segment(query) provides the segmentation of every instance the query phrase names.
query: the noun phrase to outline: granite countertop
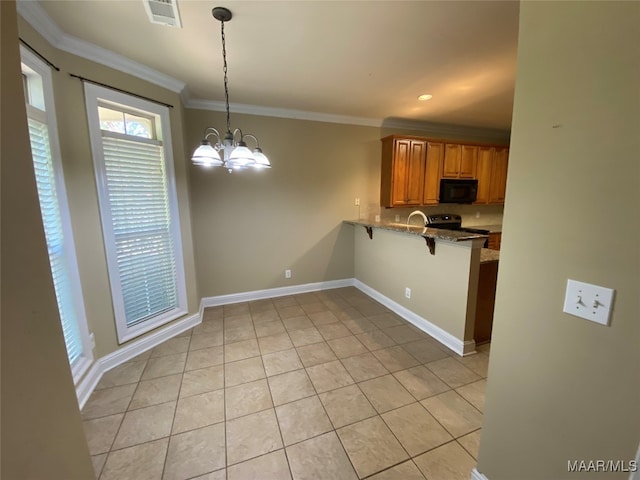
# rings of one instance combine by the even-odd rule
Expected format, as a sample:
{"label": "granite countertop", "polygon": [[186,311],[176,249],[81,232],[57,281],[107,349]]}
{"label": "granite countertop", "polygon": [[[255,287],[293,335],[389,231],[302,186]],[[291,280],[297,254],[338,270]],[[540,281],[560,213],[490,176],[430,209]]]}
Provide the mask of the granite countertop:
{"label": "granite countertop", "polygon": [[[389,222],[379,222],[361,219],[359,220],[345,220],[344,223],[361,226],[369,228],[376,228],[428,238],[439,239],[454,242],[477,239],[487,239],[488,235],[450,230],[429,228],[418,225],[411,225],[407,226],[406,224]],[[485,248],[481,248],[480,263],[485,263],[499,261],[499,251]],[[501,231],[501,225],[490,225],[492,226],[471,227],[490,231],[491,232]]]}
{"label": "granite countertop", "polygon": [[430,228],[419,225],[411,225],[407,226],[406,224],[389,222],[378,222],[360,219],[361,220],[345,220],[344,223],[382,229],[429,238],[439,239],[454,242],[477,239],[487,239],[488,235],[467,232]]}
{"label": "granite countertop", "polygon": [[496,262],[499,261],[500,252],[497,250],[495,250],[484,248],[481,249],[480,259],[480,263]]}

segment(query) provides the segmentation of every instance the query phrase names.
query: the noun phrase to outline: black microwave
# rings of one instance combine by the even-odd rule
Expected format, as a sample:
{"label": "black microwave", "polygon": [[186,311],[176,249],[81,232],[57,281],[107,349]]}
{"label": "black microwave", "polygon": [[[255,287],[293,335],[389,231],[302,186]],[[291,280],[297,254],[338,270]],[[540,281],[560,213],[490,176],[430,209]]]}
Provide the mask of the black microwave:
{"label": "black microwave", "polygon": [[478,185],[478,180],[472,179],[441,179],[440,186],[439,203],[450,203],[469,204],[476,201]]}

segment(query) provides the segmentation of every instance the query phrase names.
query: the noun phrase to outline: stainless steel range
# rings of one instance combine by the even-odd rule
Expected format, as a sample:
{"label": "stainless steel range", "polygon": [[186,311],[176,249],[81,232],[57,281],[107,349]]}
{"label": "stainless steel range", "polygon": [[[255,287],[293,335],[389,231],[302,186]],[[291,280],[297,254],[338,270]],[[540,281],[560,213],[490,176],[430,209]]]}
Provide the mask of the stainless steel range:
{"label": "stainless steel range", "polygon": [[435,214],[426,216],[426,227],[433,228],[443,229],[473,233],[488,235],[490,230],[462,227],[462,216],[455,214]]}

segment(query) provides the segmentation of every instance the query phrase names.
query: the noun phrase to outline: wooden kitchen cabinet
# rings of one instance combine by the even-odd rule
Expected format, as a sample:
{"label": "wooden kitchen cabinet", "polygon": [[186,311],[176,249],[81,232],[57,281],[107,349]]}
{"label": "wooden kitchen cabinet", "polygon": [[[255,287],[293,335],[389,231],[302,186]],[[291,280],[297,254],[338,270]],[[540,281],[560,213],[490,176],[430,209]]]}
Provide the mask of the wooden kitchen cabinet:
{"label": "wooden kitchen cabinet", "polygon": [[478,345],[489,342],[491,338],[497,279],[498,269],[498,261],[493,262],[481,263],[479,269],[479,277],[476,306],[474,330],[474,338],[476,345]]}
{"label": "wooden kitchen cabinet", "polygon": [[461,158],[461,145],[453,144],[445,144],[445,152],[443,165],[442,178],[458,178],[459,171]]}
{"label": "wooden kitchen cabinet", "polygon": [[477,204],[504,204],[508,148],[501,146],[480,145],[468,143],[450,143],[446,140],[409,136],[391,135],[382,139],[380,206],[386,207],[407,207],[425,205],[435,205],[439,203],[440,179],[447,178],[478,179],[478,189]]}
{"label": "wooden kitchen cabinet", "polygon": [[439,203],[439,195],[441,172],[444,156],[444,144],[439,142],[428,142],[425,167],[423,198],[423,205],[434,205]]}
{"label": "wooden kitchen cabinet", "polygon": [[493,163],[493,155],[494,147],[482,146],[478,148],[477,167],[477,172],[478,186],[476,202],[478,204],[485,204],[489,202],[491,174]]}
{"label": "wooden kitchen cabinet", "polygon": [[501,232],[491,232],[493,233],[489,233],[488,243],[487,244],[487,248],[494,250],[500,250],[501,242]]}
{"label": "wooden kitchen cabinet", "polygon": [[445,149],[442,178],[467,178],[472,179],[476,177],[476,173],[478,157],[478,146],[473,145],[445,144]]}
{"label": "wooden kitchen cabinet", "polygon": [[489,203],[503,204],[505,200],[507,174],[509,149],[505,147],[495,147],[493,158],[493,166],[491,176],[489,199]]}
{"label": "wooden kitchen cabinet", "polygon": [[508,147],[501,147],[479,146],[477,158],[477,170],[478,188],[476,204],[504,204],[506,187],[507,170],[508,160]]}
{"label": "wooden kitchen cabinet", "polygon": [[421,205],[423,201],[425,164],[427,147],[427,140],[415,138],[390,136],[382,139],[382,163],[380,200],[381,206],[393,207],[412,206]]}

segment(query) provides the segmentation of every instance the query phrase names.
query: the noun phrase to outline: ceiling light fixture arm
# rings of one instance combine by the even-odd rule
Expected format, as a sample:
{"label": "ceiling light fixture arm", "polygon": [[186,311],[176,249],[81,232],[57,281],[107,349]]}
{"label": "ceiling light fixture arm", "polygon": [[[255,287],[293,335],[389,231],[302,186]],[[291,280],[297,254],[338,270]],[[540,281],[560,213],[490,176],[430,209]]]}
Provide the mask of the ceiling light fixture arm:
{"label": "ceiling light fixture arm", "polygon": [[251,134],[245,134],[241,137],[245,138],[248,137],[253,139],[254,140],[256,144],[256,148],[260,148],[259,140],[258,139],[255,135]]}
{"label": "ceiling light fixture arm", "polygon": [[213,127],[208,127],[204,130],[203,141],[208,141],[209,137],[213,135],[217,138],[217,141],[215,145],[221,145],[222,143],[222,138],[218,130]]}

